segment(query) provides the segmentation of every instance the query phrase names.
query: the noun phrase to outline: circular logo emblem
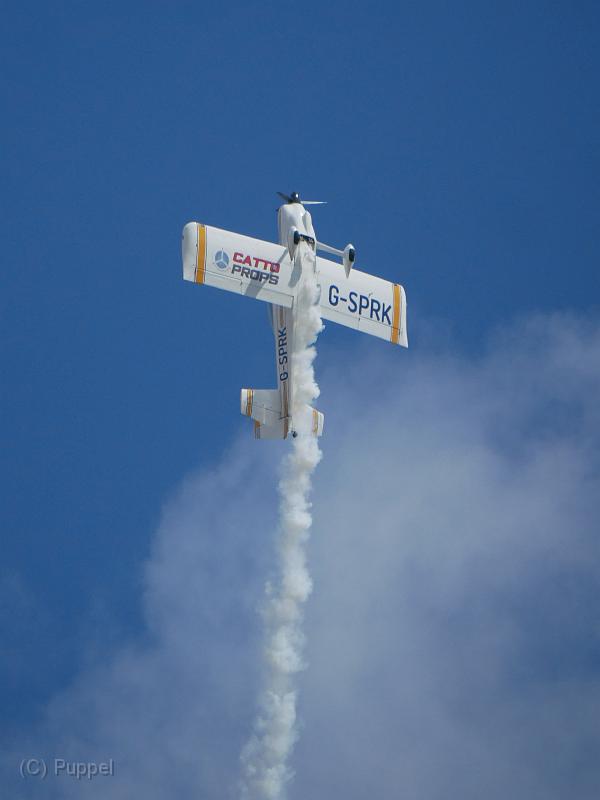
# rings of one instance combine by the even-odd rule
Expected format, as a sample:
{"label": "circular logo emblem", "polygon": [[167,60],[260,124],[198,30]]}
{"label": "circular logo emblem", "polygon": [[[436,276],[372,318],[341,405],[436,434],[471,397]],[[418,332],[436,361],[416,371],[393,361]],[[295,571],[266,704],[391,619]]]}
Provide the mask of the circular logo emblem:
{"label": "circular logo emblem", "polygon": [[215,253],[214,260],[215,265],[220,269],[226,269],[229,264],[230,259],[227,253],[223,250],[220,250]]}

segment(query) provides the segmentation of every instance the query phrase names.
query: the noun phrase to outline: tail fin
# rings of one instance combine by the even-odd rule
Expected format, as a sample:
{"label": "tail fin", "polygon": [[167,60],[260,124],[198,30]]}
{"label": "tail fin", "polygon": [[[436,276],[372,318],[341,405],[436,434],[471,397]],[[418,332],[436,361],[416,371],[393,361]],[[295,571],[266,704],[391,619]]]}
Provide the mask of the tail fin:
{"label": "tail fin", "polygon": [[[267,390],[241,389],[241,413],[252,418],[254,422],[254,433],[256,439],[284,439],[294,433],[291,417],[281,417],[281,405],[280,394],[278,390]],[[325,415],[310,406],[312,414],[311,421],[311,430],[314,436],[322,436]]]}

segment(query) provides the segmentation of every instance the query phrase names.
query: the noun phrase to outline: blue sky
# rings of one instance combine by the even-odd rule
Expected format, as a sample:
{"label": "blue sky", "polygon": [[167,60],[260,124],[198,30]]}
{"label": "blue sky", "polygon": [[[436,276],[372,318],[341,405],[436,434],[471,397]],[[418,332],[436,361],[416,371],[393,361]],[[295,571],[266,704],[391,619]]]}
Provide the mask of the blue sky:
{"label": "blue sky", "polygon": [[[5,118],[0,135],[3,260],[2,413],[3,566],[0,573],[6,658],[1,677],[3,741],[38,728],[57,692],[68,690],[91,663],[147,630],[141,597],[162,508],[189,472],[222,463],[251,432],[239,415],[239,387],[274,384],[270,332],[262,305],[186,284],[181,280],[180,231],[190,218],[271,240],[276,237],[276,189],[329,201],[313,213],[318,236],[334,245],[356,244],[359,267],[404,284],[408,295],[410,351],[398,352],[329,325],[320,339],[317,369],[332,449],[356,435],[346,420],[426,362],[486,371],[507,338],[514,344],[515,362],[532,362],[517,319],[568,313],[582,362],[593,364],[592,329],[598,318],[600,141],[598,10],[594,3],[435,3],[207,4],[198,3],[58,4],[23,3],[4,9],[0,82]],[[507,422],[497,437],[503,449],[514,448],[510,427],[544,431],[548,419],[569,438],[571,406],[558,396]],[[269,460],[280,457],[277,446],[267,455],[239,457],[256,492],[274,498]],[[590,387],[570,366],[565,373],[579,392]],[[350,399],[336,392],[334,375],[346,376]],[[261,583],[260,555],[249,583]],[[239,693],[247,704],[255,697],[249,684]],[[320,471],[328,481],[327,450]],[[253,497],[245,485],[239,501]],[[393,421],[400,431],[410,420]]]}

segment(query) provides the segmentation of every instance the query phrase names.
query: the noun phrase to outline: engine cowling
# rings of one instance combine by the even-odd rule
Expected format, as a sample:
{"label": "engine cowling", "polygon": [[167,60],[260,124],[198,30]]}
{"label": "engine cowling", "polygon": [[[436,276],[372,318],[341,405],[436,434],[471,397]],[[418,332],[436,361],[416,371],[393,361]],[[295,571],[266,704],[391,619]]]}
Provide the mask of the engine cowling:
{"label": "engine cowling", "polygon": [[355,261],[356,254],[354,246],[352,244],[348,244],[344,249],[343,254],[343,264],[346,275],[348,277]]}

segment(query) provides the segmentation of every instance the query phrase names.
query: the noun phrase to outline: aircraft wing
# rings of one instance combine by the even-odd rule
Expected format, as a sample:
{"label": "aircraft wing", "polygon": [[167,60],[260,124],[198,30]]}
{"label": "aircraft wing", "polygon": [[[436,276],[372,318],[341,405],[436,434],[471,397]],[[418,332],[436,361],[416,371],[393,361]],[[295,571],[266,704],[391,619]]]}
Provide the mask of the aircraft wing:
{"label": "aircraft wing", "polygon": [[324,319],[373,335],[408,348],[406,321],[406,296],[402,286],[354,269],[353,268],[347,278],[342,265],[317,256],[317,274],[321,289],[320,300],[321,314]]}
{"label": "aircraft wing", "polygon": [[[219,288],[289,308],[293,306],[296,285],[299,278],[285,246],[231,232],[195,222],[191,222],[184,226],[182,243],[183,275],[186,280]],[[321,314],[324,319],[367,333],[403,346],[408,347],[406,324],[406,296],[402,286],[354,269],[347,278],[341,264],[317,256],[317,277],[321,288],[320,299]]]}
{"label": "aircraft wing", "polygon": [[292,264],[286,247],[276,244],[194,222],[190,222],[183,228],[182,251],[184,279],[222,289],[289,308],[293,306]]}

